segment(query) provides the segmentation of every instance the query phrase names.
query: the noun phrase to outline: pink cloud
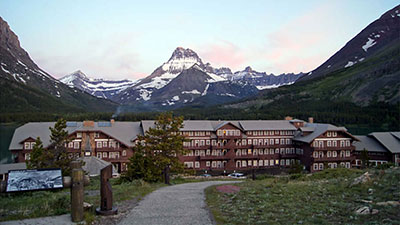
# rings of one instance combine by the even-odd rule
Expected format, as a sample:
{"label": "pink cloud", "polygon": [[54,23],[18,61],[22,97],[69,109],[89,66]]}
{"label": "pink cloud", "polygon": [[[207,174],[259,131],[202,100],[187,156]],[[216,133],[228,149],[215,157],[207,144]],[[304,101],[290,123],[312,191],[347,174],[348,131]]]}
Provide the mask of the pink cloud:
{"label": "pink cloud", "polygon": [[212,44],[207,45],[200,48],[199,52],[199,56],[206,62],[210,62],[213,66],[218,67],[229,67],[232,69],[237,69],[244,66],[247,60],[246,56],[240,48],[234,44],[228,41],[219,41],[218,43]]}
{"label": "pink cloud", "polygon": [[332,53],[327,47],[332,39],[332,29],[335,29],[335,23],[332,23],[337,16],[337,3],[329,1],[319,5],[299,16],[293,19],[277,30],[267,35],[267,44],[260,54],[260,57],[265,59],[275,72],[307,72],[314,69],[325,61]]}

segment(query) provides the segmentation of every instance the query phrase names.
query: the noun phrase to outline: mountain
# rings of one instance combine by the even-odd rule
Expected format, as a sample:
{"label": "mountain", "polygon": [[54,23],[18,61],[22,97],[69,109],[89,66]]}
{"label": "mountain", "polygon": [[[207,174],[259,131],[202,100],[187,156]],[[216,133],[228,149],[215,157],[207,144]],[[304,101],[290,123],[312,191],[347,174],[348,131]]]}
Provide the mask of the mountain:
{"label": "mountain", "polygon": [[82,71],[78,70],[78,71],[72,73],[61,78],[60,81],[65,84],[72,88],[77,88],[99,98],[109,99],[113,96],[119,93],[128,87],[132,86],[138,81],[127,80],[129,79],[119,80],[110,80],[100,79],[88,78]]}
{"label": "mountain", "polygon": [[[279,119],[287,115],[306,120],[309,116],[313,116],[316,120],[341,125],[354,125],[356,133],[365,132],[360,130],[364,127],[373,130],[399,130],[400,118],[400,29],[400,5],[384,14],[376,21],[367,26],[361,33],[357,35],[327,61],[332,71],[324,70],[320,68],[326,68],[326,62],[315,70],[311,75],[305,75],[293,84],[273,89],[268,89],[260,91],[257,96],[247,98],[231,103],[210,107],[178,109],[175,113],[189,117],[193,119],[205,118],[210,119],[239,119],[245,117],[249,119]],[[384,26],[386,31],[380,34],[388,34],[374,39],[376,44],[365,46],[368,39],[366,33],[371,34],[383,30]],[[358,58],[365,58],[350,66],[346,66],[349,60],[344,53],[353,54],[359,53]],[[397,31],[397,35],[390,34]],[[360,44],[354,48],[356,42]],[[358,40],[365,40],[365,42],[357,41]],[[342,61],[339,56],[344,57]]]}
{"label": "mountain", "polygon": [[264,72],[258,72],[254,70],[249,66],[242,71],[235,72],[232,76],[228,77],[232,80],[240,80],[248,83],[257,87],[257,89],[262,90],[267,89],[276,88],[280,86],[293,84],[297,79],[304,75],[303,73],[296,74],[292,73],[276,75],[272,74],[269,74],[269,75]]}
{"label": "mountain", "polygon": [[117,105],[112,102],[99,99],[79,90],[68,87],[44,71],[36,65],[25,50],[20,45],[17,35],[12,31],[7,23],[0,16],[0,86],[1,90],[0,105],[0,110],[2,113],[11,112],[72,112],[81,111],[113,111]]}
{"label": "mountain", "polygon": [[156,109],[176,108],[185,105],[195,105],[199,104],[206,105],[220,104],[225,102],[234,101],[257,94],[258,90],[276,87],[293,83],[302,74],[285,74],[278,76],[258,72],[253,70],[249,67],[244,70],[233,73],[229,67],[214,68],[210,63],[204,63],[197,53],[190,49],[186,48],[178,47],[174,51],[168,61],[157,68],[147,77],[139,81],[131,87],[125,89],[109,99],[118,102],[124,105],[132,105],[124,108],[127,110],[135,110],[139,108],[143,110]]}
{"label": "mountain", "polygon": [[358,34],[348,42],[337,52],[325,62],[317,68],[298,80],[307,80],[327,75],[328,74],[339,69],[347,68],[352,66],[378,54],[385,49],[400,42],[400,6],[396,6],[382,15],[381,17],[370,24]]}

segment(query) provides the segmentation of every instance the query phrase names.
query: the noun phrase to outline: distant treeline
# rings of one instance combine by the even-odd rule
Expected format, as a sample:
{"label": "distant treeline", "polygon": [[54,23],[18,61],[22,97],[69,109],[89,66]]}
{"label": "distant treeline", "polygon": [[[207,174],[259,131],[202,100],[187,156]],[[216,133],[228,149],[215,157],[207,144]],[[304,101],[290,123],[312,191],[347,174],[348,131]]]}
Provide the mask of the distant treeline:
{"label": "distant treeline", "polygon": [[[273,103],[257,107],[243,108],[230,108],[217,106],[205,108],[185,108],[173,111],[175,116],[184,116],[185,119],[198,120],[277,120],[284,119],[285,116],[290,116],[307,121],[309,117],[313,117],[315,122],[325,123],[329,123],[340,126],[364,126],[378,128],[381,130],[400,130],[400,104],[392,105],[381,103],[375,103],[365,107],[361,107],[351,102],[340,102],[318,101],[303,102],[300,104],[296,104],[289,100],[285,101],[280,100],[279,103]],[[62,114],[46,113],[4,113],[0,114],[0,123],[19,122],[17,123],[55,121],[60,118],[64,118],[68,121],[81,121],[86,120],[107,121],[113,118],[113,113],[66,113]],[[152,120],[156,119],[160,112],[141,112],[139,113],[123,113],[114,118],[117,121],[129,121]]]}

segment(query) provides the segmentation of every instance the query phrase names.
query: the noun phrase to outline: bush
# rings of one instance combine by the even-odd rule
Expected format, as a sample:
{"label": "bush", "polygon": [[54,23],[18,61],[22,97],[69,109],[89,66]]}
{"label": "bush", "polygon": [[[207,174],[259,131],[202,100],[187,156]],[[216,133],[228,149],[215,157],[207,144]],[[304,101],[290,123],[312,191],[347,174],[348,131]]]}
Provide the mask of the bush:
{"label": "bush", "polygon": [[383,170],[388,169],[396,165],[393,164],[395,163],[389,162],[387,163],[381,164],[376,167],[378,169]]}

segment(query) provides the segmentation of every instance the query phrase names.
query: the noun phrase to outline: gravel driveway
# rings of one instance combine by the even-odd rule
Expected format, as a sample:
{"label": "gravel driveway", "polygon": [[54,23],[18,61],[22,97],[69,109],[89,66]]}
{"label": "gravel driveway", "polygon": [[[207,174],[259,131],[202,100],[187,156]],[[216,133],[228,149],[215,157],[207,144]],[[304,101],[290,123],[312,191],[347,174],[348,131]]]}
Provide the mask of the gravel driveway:
{"label": "gravel driveway", "polygon": [[205,199],[204,189],[210,186],[221,184],[233,183],[236,181],[209,181],[207,182],[188,183],[184,184],[176,185],[161,188],[149,194],[134,208],[128,213],[127,217],[118,224],[123,225],[137,224],[144,225],[150,224],[155,225],[186,225],[191,224],[202,225],[215,224],[206,206]]}

